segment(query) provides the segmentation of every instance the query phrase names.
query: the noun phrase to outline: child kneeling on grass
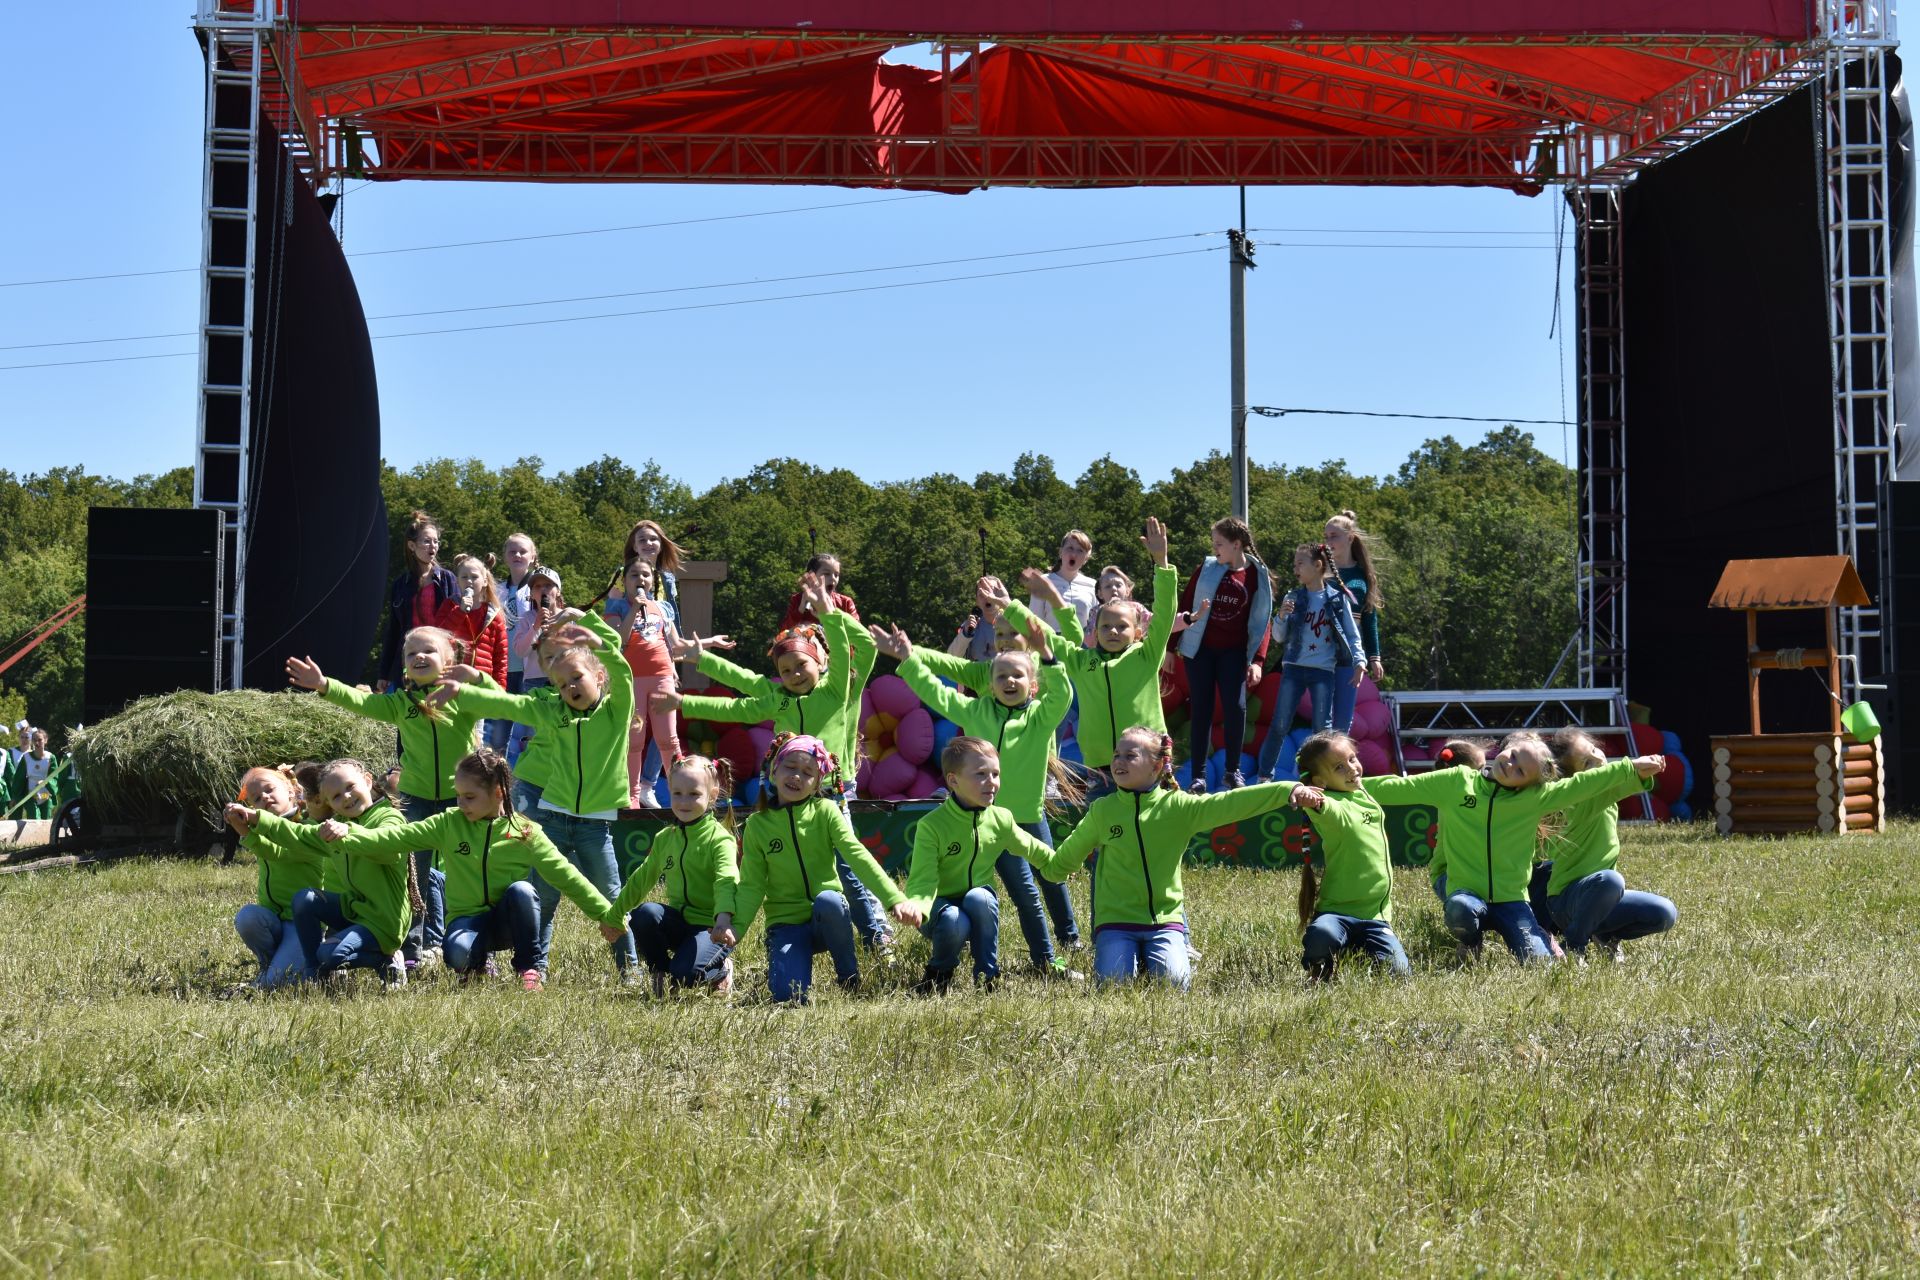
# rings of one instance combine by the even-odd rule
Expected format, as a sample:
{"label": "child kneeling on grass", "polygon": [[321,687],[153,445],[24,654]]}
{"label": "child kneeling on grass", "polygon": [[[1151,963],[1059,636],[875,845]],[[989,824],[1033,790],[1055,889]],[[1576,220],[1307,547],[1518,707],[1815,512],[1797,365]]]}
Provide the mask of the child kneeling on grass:
{"label": "child kneeling on grass", "polygon": [[[1627,889],[1619,871],[1618,802],[1648,787],[1651,779],[1635,778],[1567,809],[1565,829],[1551,847],[1555,855],[1545,890],[1545,907],[1564,934],[1566,950],[1583,959],[1589,942],[1598,940],[1616,962],[1621,959],[1619,943],[1667,931],[1677,922],[1677,910],[1671,901],[1658,895]],[[1586,732],[1569,728],[1548,741],[1561,773],[1571,777],[1606,765],[1605,756]]]}
{"label": "child kneeling on grass", "polygon": [[1052,849],[1023,829],[1010,811],[994,804],[1001,782],[1000,756],[993,744],[979,737],[962,736],[952,739],[942,752],[941,767],[949,794],[935,810],[921,818],[915,829],[905,904],[895,912],[902,921],[919,926],[932,945],[932,955],[916,990],[922,994],[946,994],[964,944],[971,948],[975,982],[992,988],[999,976],[998,951],[999,900],[994,888],[995,867],[1003,854],[1031,859],[1051,855]]}
{"label": "child kneeling on grass", "polygon": [[1206,795],[1180,792],[1172,772],[1172,740],[1158,730],[1136,725],[1120,734],[1110,762],[1117,791],[1098,798],[1056,851],[1044,855],[1030,850],[1026,856],[1050,879],[1065,880],[1097,846],[1101,851],[1093,872],[1095,976],[1100,983],[1128,980],[1142,972],[1186,989],[1192,980],[1183,913],[1182,861],[1194,835],[1282,807],[1292,793],[1292,783],[1264,783]]}
{"label": "child kneeling on grass", "polygon": [[768,981],[774,1002],[807,1002],[815,954],[825,949],[831,956],[839,983],[846,990],[858,989],[860,974],[848,903],[835,862],[843,858],[898,919],[904,897],[859,838],[846,812],[827,795],[838,765],[824,743],[815,737],[783,733],[775,737],[764,760],[762,803],[746,824],[736,910],[717,913],[712,936],[722,945],[734,945],[765,904],[767,918]]}
{"label": "child kneeling on grass", "polygon": [[1315,876],[1311,855],[1303,857],[1299,910],[1303,936],[1302,964],[1315,982],[1331,981],[1340,952],[1361,949],[1376,963],[1387,965],[1396,977],[1406,977],[1410,970],[1404,949],[1392,930],[1392,874],[1383,807],[1360,786],[1364,771],[1353,742],[1346,734],[1328,731],[1311,736],[1296,753],[1299,784],[1292,795],[1297,806],[1305,810],[1320,841],[1325,873],[1323,881]]}
{"label": "child kneeling on grass", "polygon": [[[716,915],[734,911],[739,883],[738,840],[730,821],[723,822],[714,809],[732,794],[731,766],[727,761],[687,755],[673,761],[668,776],[671,824],[659,827],[645,860],[627,879],[601,932],[612,943],[630,928],[640,957],[651,973],[655,994],[664,994],[669,976],[676,987],[710,983],[720,995],[731,992],[731,945],[723,946],[713,937]],[[664,876],[665,902],[645,901]]]}
{"label": "child kneeling on grass", "polygon": [[544,983],[538,963],[541,914],[537,895],[527,876],[532,870],[598,922],[613,919],[612,905],[564,858],[538,825],[512,809],[513,776],[502,755],[484,746],[462,758],[455,770],[455,807],[421,821],[378,832],[325,829],[325,834],[346,857],[388,855],[419,847],[432,849],[445,872],[447,912],[446,965],[466,977],[483,971],[493,950],[512,948],[514,969],[526,991],[539,991]]}
{"label": "child kneeling on grass", "polygon": [[256,901],[241,907],[233,922],[237,934],[259,962],[259,974],[251,985],[254,990],[270,990],[301,978],[305,965],[297,933],[292,924],[295,897],[321,883],[323,857],[305,848],[283,850],[256,837],[249,823],[236,820],[234,810],[254,809],[291,819],[300,813],[305,795],[294,777],[278,769],[259,767],[248,770],[241,780],[238,801],[226,811],[229,823],[240,836],[240,845],[256,857]]}
{"label": "child kneeling on grass", "polygon": [[406,970],[400,950],[419,900],[411,860],[403,855],[354,856],[327,841],[352,828],[378,829],[404,826],[404,817],[383,797],[376,798],[374,779],[364,763],[344,758],[321,767],[319,781],[331,818],[317,826],[242,805],[228,806],[227,820],[238,829],[248,830],[259,843],[289,855],[304,853],[317,866],[322,857],[336,861],[337,893],[310,886],[295,895],[291,918],[302,949],[304,976],[309,979],[351,968],[381,968],[389,985],[404,985]]}

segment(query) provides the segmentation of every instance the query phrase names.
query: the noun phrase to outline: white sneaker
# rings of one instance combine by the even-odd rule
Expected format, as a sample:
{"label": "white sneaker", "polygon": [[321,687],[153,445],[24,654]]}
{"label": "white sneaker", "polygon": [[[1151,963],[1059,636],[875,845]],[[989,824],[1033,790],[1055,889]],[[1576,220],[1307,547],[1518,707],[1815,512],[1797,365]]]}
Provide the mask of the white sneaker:
{"label": "white sneaker", "polygon": [[646,789],[635,796],[635,808],[646,809],[658,809],[662,807],[656,793],[650,789]]}
{"label": "white sneaker", "polygon": [[[397,951],[390,958],[390,962],[382,974],[383,982],[387,990],[403,989],[407,983],[407,970],[403,953]],[[425,963],[427,952],[422,952],[422,967]]]}
{"label": "white sneaker", "polygon": [[444,953],[441,947],[422,948],[415,968],[423,974],[441,966],[444,962]]}

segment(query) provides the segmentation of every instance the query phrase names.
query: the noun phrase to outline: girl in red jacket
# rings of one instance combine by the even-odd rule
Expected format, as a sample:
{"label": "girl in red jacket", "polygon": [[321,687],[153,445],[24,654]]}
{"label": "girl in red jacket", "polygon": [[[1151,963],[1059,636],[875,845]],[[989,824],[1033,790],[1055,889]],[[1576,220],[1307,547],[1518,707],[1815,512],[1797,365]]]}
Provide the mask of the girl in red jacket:
{"label": "girl in red jacket", "polygon": [[657,690],[673,691],[678,687],[671,653],[680,646],[680,637],[671,615],[655,597],[656,573],[654,565],[643,559],[633,559],[626,566],[624,584],[628,610],[615,624],[622,638],[622,651],[631,669],[635,695],[628,753],[630,803],[635,807],[657,808],[660,804],[652,786],[645,783],[642,774],[650,736],[660,759],[671,763],[681,755],[674,710],[653,710],[652,695]]}
{"label": "girl in red jacket", "polygon": [[506,687],[509,653],[504,613],[490,569],[483,561],[471,555],[464,554],[454,559],[453,568],[460,594],[445,612],[441,625],[467,646],[469,664],[493,678],[502,688]]}

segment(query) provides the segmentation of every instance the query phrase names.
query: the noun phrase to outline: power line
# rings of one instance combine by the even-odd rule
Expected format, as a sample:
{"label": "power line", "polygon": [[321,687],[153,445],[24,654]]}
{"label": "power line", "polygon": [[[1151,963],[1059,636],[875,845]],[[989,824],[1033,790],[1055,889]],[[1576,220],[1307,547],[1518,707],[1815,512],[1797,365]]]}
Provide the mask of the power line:
{"label": "power line", "polygon": [[1248,411],[1271,419],[1292,415],[1339,416],[1355,416],[1371,418],[1467,422],[1513,425],[1578,425],[1565,419],[1548,420],[1511,417],[1483,417],[1437,414],[1407,413],[1311,408],[1278,408],[1267,406],[1250,406]]}
{"label": "power line", "polygon": [[[451,242],[355,252],[347,257],[379,256],[551,239],[597,235],[639,230],[703,224],[881,204],[894,204],[933,197],[940,193],[922,193],[912,195],[805,206],[639,224],[461,242]],[[199,272],[200,267],[187,267],[28,280],[0,281],[0,288],[15,288]]]}
{"label": "power line", "polygon": [[[1221,245],[1201,248],[973,274],[762,297],[733,299],[677,306],[595,314],[373,335],[374,340],[532,327],[808,299],[1025,275],[1219,252]],[[86,365],[193,356],[193,351],[0,365],[0,371]]]}
{"label": "power line", "polygon": [[[366,317],[370,321],[421,317],[590,302],[736,288],[993,261],[1164,242],[1216,234],[1212,232],[1194,232],[1126,240],[911,263],[858,268],[794,275],[569,297],[386,314]],[[193,331],[169,333],[0,345],[0,352],[196,337]]]}
{"label": "power line", "polygon": [[1329,228],[1261,228],[1249,228],[1249,234],[1329,234],[1475,236],[1506,235],[1551,236],[1554,232],[1509,228],[1482,231],[1459,229],[1401,228],[1368,229],[1347,227]]}

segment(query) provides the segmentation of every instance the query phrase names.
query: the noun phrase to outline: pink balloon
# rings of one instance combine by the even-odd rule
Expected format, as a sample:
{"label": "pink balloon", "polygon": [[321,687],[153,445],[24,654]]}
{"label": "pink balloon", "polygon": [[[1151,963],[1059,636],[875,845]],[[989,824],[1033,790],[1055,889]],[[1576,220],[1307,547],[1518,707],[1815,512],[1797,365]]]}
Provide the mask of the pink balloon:
{"label": "pink balloon", "polygon": [[715,756],[726,759],[731,763],[734,777],[742,780],[753,777],[758,771],[762,756],[754,747],[751,730],[738,726],[730,726],[718,739],[715,746]]}
{"label": "pink balloon", "polygon": [[767,751],[770,747],[775,734],[770,724],[763,726],[755,726],[748,728],[747,733],[753,745],[756,763],[764,758]]}
{"label": "pink balloon", "polygon": [[1309,725],[1313,724],[1311,695],[1303,692],[1295,708],[1294,713],[1296,719],[1306,721]]}
{"label": "pink balloon", "polygon": [[895,742],[898,753],[917,765],[926,763],[932,752],[935,738],[934,722],[930,712],[924,706],[916,707],[902,716],[895,730]]}
{"label": "pink balloon", "polygon": [[918,697],[902,678],[890,674],[874,679],[867,688],[874,710],[900,718],[921,705]]}
{"label": "pink balloon", "polygon": [[912,784],[919,769],[914,763],[908,760],[897,750],[874,764],[869,776],[870,790],[881,795],[904,794]]}
{"label": "pink balloon", "polygon": [[920,769],[908,791],[910,797],[916,799],[924,799],[931,796],[945,785],[943,779],[927,769]]}
{"label": "pink balloon", "polygon": [[873,767],[872,762],[862,760],[856,776],[856,795],[865,798],[872,798],[871,778]]}
{"label": "pink balloon", "polygon": [[1383,744],[1371,739],[1359,741],[1356,745],[1356,752],[1366,775],[1371,776],[1391,775],[1394,771],[1390,754]]}
{"label": "pink balloon", "polygon": [[1391,733],[1391,715],[1385,704],[1377,701],[1357,704],[1355,708],[1353,727],[1355,738],[1363,740],[1372,739],[1384,742]]}
{"label": "pink balloon", "polygon": [[1420,743],[1409,742],[1402,745],[1402,757],[1407,763],[1420,762],[1430,762],[1433,757],[1432,750]]}
{"label": "pink balloon", "polygon": [[1358,687],[1356,695],[1356,704],[1361,705],[1380,702],[1381,694],[1379,689],[1370,676],[1363,676],[1362,682]]}

